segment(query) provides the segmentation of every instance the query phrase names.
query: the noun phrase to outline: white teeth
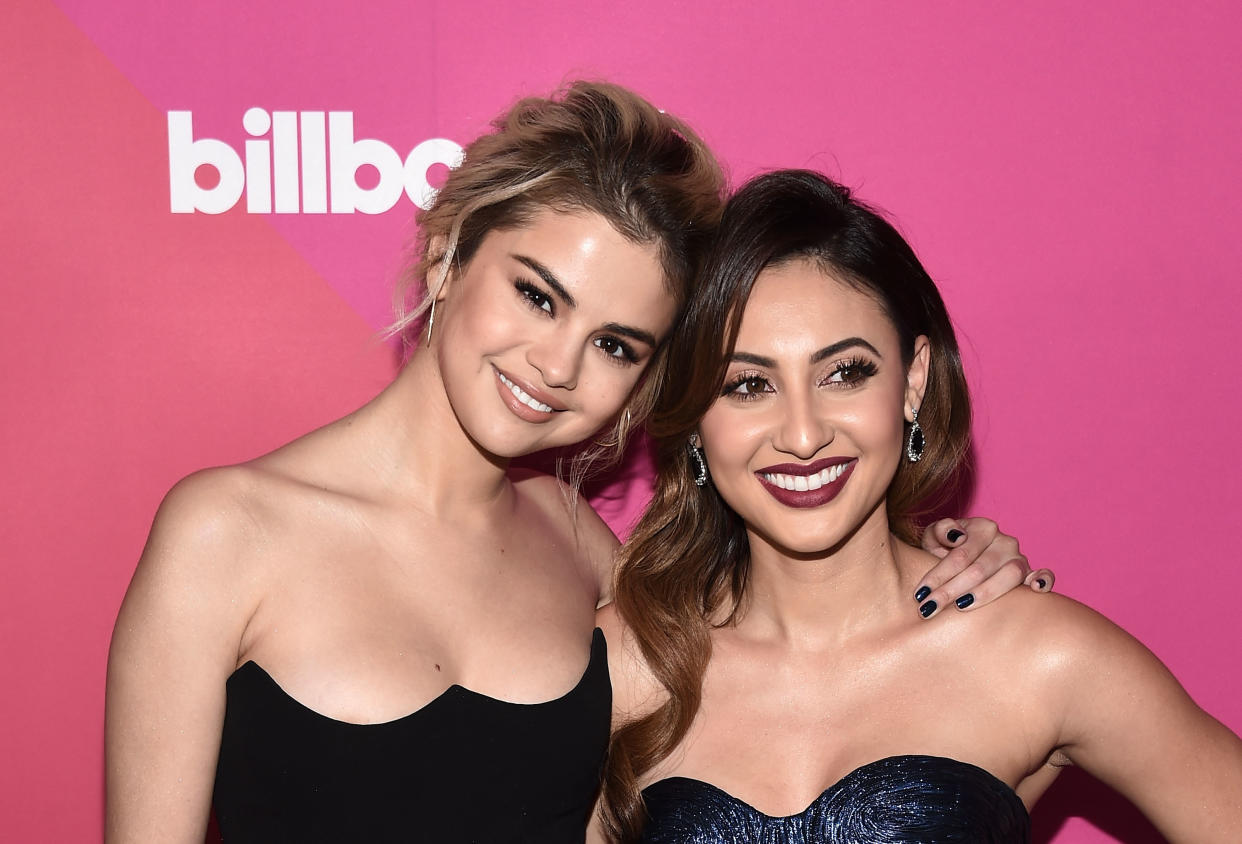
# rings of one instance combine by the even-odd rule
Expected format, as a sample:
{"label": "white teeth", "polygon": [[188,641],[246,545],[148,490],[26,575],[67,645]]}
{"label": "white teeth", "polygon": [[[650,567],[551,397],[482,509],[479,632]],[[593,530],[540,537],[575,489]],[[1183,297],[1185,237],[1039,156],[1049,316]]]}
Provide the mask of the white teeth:
{"label": "white teeth", "polygon": [[550,406],[543,403],[539,402],[525,392],[516,384],[500,373],[496,372],[503,384],[524,404],[531,408],[544,413],[551,413],[554,409]]}
{"label": "white teeth", "polygon": [[839,479],[849,464],[841,463],[824,469],[817,473],[809,475],[791,475],[780,473],[764,473],[762,476],[764,480],[783,489],[794,491],[812,491],[820,488]]}

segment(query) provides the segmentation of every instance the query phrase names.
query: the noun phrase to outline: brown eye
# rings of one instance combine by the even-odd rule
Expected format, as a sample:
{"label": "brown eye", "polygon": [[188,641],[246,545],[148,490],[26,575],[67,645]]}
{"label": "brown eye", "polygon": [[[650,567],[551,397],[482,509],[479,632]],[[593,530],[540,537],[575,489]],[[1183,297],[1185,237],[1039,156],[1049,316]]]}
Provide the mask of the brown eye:
{"label": "brown eye", "polygon": [[858,385],[868,378],[876,374],[877,368],[872,362],[860,359],[838,362],[823,382],[848,386]]}
{"label": "brown eye", "polygon": [[551,314],[554,310],[551,298],[545,293],[529,282],[520,280],[514,284],[520,296],[533,308]]}
{"label": "brown eye", "polygon": [[766,378],[759,376],[748,376],[734,383],[729,392],[735,395],[742,396],[753,396],[762,393],[771,391],[771,386]]}
{"label": "brown eye", "polygon": [[636,363],[638,359],[637,354],[628,344],[617,338],[609,336],[597,337],[593,342],[608,358],[617,363]]}

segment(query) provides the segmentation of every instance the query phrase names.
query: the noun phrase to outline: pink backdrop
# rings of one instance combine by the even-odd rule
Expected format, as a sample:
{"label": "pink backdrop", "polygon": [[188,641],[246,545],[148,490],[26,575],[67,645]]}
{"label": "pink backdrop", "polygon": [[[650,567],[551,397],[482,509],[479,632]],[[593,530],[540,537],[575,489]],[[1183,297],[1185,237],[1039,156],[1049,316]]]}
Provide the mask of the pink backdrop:
{"label": "pink backdrop", "polygon": [[[393,373],[393,354],[375,340],[414,210],[409,197],[377,198],[393,174],[363,166],[357,182],[386,213],[315,213],[315,173],[290,195],[290,113],[350,113],[355,138],[383,141],[353,150],[402,160],[427,139],[469,140],[520,93],[544,92],[576,74],[628,83],[697,126],[740,180],[764,166],[812,166],[842,179],[894,215],[939,280],[960,327],[977,398],[978,491],[972,510],[997,518],[1036,562],[1057,568],[1059,589],[1099,608],[1154,648],[1207,710],[1242,730],[1236,612],[1242,580],[1236,557],[1241,359],[1233,326],[1240,316],[1241,123],[1237,5],[1048,2],[1040,4],[916,3],[565,2],[277,3],[10,0],[0,12],[0,155],[5,163],[0,233],[5,248],[4,305],[0,310],[0,556],[4,694],[0,700],[0,839],[56,842],[97,840],[102,826],[102,689],[110,626],[162,492],[191,469],[251,457],[352,408],[377,391]],[[241,165],[247,141],[277,147],[276,205],[304,212],[261,214],[267,146],[256,146],[243,197],[226,213],[172,213],[169,112],[191,112],[193,139],[219,139]],[[1076,775],[1066,775],[1035,812],[1039,842],[1153,841],[1154,834],[1120,798]],[[622,530],[641,490],[608,510]],[[176,155],[227,153],[185,140]]]}

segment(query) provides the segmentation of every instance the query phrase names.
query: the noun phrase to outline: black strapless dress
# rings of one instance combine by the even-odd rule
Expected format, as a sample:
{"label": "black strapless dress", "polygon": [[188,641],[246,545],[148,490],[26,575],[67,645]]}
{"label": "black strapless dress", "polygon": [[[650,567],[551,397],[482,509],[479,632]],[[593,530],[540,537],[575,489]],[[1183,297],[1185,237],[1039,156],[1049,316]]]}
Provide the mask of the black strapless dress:
{"label": "black strapless dress", "polygon": [[611,694],[604,635],[595,629],[588,668],[575,688],[560,698],[545,703],[517,704],[497,700],[455,685],[413,714],[387,723],[360,725],[338,721],[310,710],[286,694],[264,670],[250,661],[228,679],[226,712],[213,801],[222,838],[228,844],[344,842],[582,842],[599,783],[609,735]]}
{"label": "black strapless dress", "polygon": [[782,817],[767,816],[715,786],[693,779],[676,777],[658,781],[642,791],[650,817],[642,840],[654,844],[898,844],[944,844],[966,842],[973,844],[1029,844],[1031,823],[1023,803],[1009,786],[979,767],[943,757],[908,755],[879,760],[858,768],[825,791],[803,813]]}

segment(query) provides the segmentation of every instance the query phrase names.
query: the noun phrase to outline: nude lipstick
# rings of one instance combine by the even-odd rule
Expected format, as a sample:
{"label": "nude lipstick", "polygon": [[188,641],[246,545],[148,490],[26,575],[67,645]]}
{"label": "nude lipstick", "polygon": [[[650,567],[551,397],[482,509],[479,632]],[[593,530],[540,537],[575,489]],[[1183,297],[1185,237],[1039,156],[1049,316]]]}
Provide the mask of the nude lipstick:
{"label": "nude lipstick", "polygon": [[539,423],[550,421],[556,413],[565,409],[559,402],[527,382],[493,367],[495,372],[497,389],[502,400],[512,413],[525,421]]}

